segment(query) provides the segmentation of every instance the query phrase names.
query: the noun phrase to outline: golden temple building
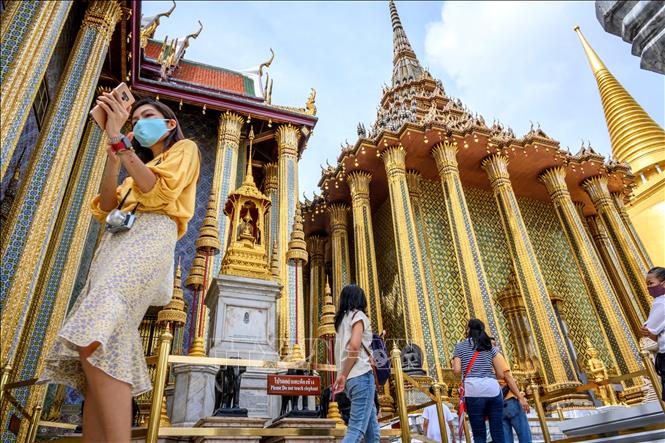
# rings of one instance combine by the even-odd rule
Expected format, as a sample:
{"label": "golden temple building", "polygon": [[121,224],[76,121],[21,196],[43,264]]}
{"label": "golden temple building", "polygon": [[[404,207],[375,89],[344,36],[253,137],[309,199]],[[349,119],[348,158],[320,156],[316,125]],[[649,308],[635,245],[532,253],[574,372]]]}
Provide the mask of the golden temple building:
{"label": "golden temple building", "polygon": [[[466,322],[473,316],[484,321],[509,361],[519,382],[550,396],[552,408],[588,409],[615,402],[642,403],[649,383],[626,379],[618,396],[606,389],[570,394],[572,387],[642,370],[637,339],[652,303],[643,279],[648,267],[664,263],[663,243],[654,238],[663,225],[664,158],[663,132],[617,82],[580,34],[598,83],[611,137],[614,160],[607,160],[587,145],[572,155],[538,125],[520,137],[500,121],[490,124],[446,92],[444,85],[423,67],[409,41],[393,1],[388,2],[393,33],[393,72],[372,125],[358,124],[356,142],[343,147],[335,164],[322,169],[319,196],[298,201],[298,163],[316,124],[315,90],[297,106],[274,105],[268,71],[276,53],[257,55],[258,68],[241,72],[187,60],[186,50],[206,28],[199,21],[185,37],[157,40],[154,33],[185,1],[151,18],[142,14],[140,1],[120,0],[0,1],[2,111],[0,272],[2,399],[0,414],[3,443],[28,440],[38,421],[80,423],[82,393],[61,386],[33,384],[64,317],[83,289],[101,228],[92,218],[88,203],[98,191],[106,155],[106,136],[87,115],[95,96],[125,81],[136,97],[154,97],[174,109],[185,134],[198,144],[202,160],[194,215],[176,248],[174,298],[168,306],[149,309],[139,329],[148,361],[157,357],[163,323],[173,326],[172,354],[201,358],[208,356],[209,319],[204,300],[213,280],[223,274],[277,281],[281,291],[276,303],[278,350],[282,362],[320,361],[318,336],[331,340],[333,306],[343,285],[355,282],[365,290],[373,332],[386,331],[391,344],[422,351],[421,383],[446,383],[445,397],[454,397],[459,381],[452,375],[451,360],[455,343],[463,338]],[[174,398],[172,374],[159,394],[162,425],[169,423],[165,397]],[[381,397],[382,410],[396,411],[397,383],[391,382]],[[153,397],[150,392],[137,398],[140,426],[145,426]]]}

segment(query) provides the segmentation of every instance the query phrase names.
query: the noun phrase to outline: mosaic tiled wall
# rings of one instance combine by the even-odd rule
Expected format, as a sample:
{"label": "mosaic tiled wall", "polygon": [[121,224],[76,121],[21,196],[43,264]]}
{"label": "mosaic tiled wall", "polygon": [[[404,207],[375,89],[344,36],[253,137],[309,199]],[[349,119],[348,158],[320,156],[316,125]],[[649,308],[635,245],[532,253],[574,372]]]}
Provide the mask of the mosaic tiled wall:
{"label": "mosaic tiled wall", "polygon": [[595,313],[587,294],[568,243],[552,206],[549,202],[540,201],[523,198],[518,198],[518,203],[540,266],[549,290],[560,295],[563,299],[560,309],[561,315],[568,327],[570,336],[578,356],[583,358],[586,347],[585,338],[588,337],[600,353],[600,357],[610,367],[610,361],[607,348]]}
{"label": "mosaic tiled wall", "polygon": [[[601,354],[601,358],[607,361],[607,349],[598,326],[597,320],[576,267],[575,262],[552,207],[550,203],[521,198],[517,198],[549,290],[561,295],[565,301],[561,307],[561,314],[570,331],[570,337],[579,355],[584,355],[585,337],[589,337]],[[430,245],[431,258],[438,298],[445,330],[444,334],[451,353],[454,345],[462,336],[468,315],[464,301],[445,211],[441,210],[445,203],[440,183],[436,181],[423,180],[421,184],[423,197],[422,202]],[[493,295],[498,294],[507,284],[511,263],[494,198],[491,192],[475,188],[465,188],[465,195],[474,225],[486,272]],[[496,315],[505,338],[509,338],[505,320],[499,304],[495,303]],[[504,352],[510,357],[514,351],[508,341],[504,346]]]}
{"label": "mosaic tiled wall", "polygon": [[445,354],[449,356],[453,354],[455,344],[463,337],[468,317],[468,313],[464,298],[447,217],[443,195],[440,182],[422,179],[421,184],[421,202],[430,249],[430,258],[432,266],[435,290],[443,325],[445,342],[447,346]]}
{"label": "mosaic tiled wall", "polygon": [[376,254],[381,305],[382,321],[388,335],[388,339],[403,339],[405,335],[403,312],[403,304],[400,297],[397,260],[395,253],[393,225],[390,205],[390,201],[386,200],[382,206],[372,215]]}

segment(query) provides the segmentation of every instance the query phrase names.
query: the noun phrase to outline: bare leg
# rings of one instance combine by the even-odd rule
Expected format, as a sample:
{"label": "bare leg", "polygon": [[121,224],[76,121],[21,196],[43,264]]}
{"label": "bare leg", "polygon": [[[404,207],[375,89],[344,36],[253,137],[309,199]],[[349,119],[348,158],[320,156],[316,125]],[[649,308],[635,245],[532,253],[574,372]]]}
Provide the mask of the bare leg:
{"label": "bare leg", "polygon": [[[99,418],[97,400],[95,397],[94,392],[90,385],[86,374],[86,388],[85,399],[83,407],[83,443],[97,443],[106,441],[103,431],[102,424]],[[92,352],[96,347],[95,345],[94,348],[88,347],[79,350],[80,360],[85,372],[85,360]]]}
{"label": "bare leg", "polygon": [[94,411],[101,425],[101,431],[105,441],[109,443],[125,443],[130,441],[131,431],[131,386],[112,377],[89,363],[86,358],[82,358],[82,364],[89,388],[95,400]]}

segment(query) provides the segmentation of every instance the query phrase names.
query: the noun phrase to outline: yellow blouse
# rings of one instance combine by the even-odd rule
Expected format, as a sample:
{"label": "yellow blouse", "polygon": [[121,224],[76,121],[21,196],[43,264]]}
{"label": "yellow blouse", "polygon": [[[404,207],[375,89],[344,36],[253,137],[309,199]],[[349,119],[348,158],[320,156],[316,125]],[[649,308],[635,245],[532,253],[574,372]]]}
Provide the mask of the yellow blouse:
{"label": "yellow blouse", "polygon": [[[149,212],[165,214],[176,222],[178,230],[178,238],[182,237],[187,230],[187,225],[194,213],[195,206],[196,186],[199,175],[200,162],[197,145],[188,138],[177,142],[169,149],[145,164],[155,175],[157,180],[154,186],[150,191],[143,193],[134,183],[134,179],[129,175],[116,190],[116,198],[119,203],[131,187],[131,189],[121,209],[130,212],[138,202],[137,212]],[[109,211],[105,211],[100,208],[101,197],[99,194],[92,200],[91,207],[94,216],[103,224]]]}

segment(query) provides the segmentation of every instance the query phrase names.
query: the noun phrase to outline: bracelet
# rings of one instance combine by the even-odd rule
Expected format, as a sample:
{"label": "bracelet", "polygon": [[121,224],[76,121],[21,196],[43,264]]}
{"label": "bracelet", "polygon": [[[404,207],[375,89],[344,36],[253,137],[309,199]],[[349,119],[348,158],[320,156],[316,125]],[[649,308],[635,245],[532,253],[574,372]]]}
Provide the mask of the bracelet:
{"label": "bracelet", "polygon": [[121,134],[115,137],[109,137],[108,140],[108,144],[113,144],[119,142],[124,136],[125,135]]}
{"label": "bracelet", "polygon": [[134,149],[126,148],[125,149],[121,149],[114,151],[116,155],[123,155],[121,154],[129,151],[130,152],[134,152]]}

